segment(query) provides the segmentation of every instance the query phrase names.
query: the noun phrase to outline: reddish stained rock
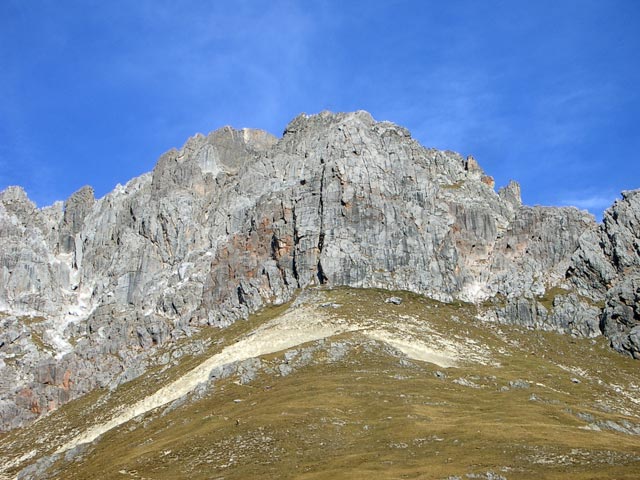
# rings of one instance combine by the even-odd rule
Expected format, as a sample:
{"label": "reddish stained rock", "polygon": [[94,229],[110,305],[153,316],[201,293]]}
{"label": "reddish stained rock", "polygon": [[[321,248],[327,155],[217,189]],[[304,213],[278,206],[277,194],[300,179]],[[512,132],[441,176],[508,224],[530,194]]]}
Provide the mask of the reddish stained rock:
{"label": "reddish stained rock", "polygon": [[69,391],[72,382],[71,381],[71,371],[67,369],[65,372],[62,383],[62,387],[65,391]]}
{"label": "reddish stained rock", "polygon": [[495,186],[495,181],[493,177],[491,176],[485,175],[481,177],[481,181],[492,188],[496,187]]}

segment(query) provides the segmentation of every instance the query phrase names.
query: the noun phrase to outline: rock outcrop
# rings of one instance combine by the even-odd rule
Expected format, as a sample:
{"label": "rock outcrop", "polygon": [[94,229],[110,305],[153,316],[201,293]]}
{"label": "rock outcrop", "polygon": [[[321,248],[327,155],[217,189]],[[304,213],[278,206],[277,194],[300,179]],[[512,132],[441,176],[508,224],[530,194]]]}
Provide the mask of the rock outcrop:
{"label": "rock outcrop", "polygon": [[599,234],[597,246],[589,245],[579,251],[579,270],[583,277],[588,279],[598,292],[604,292],[605,306],[602,316],[602,331],[611,341],[613,347],[617,350],[631,355],[640,360],[640,190],[622,192],[622,199],[617,201],[605,214]]}
{"label": "rock outcrop", "polygon": [[0,410],[3,428],[12,428],[94,388],[115,385],[140,373],[153,361],[150,354],[157,345],[190,335],[195,328],[227,325],[265,305],[287,302],[296,290],[313,285],[368,287],[409,290],[443,301],[459,300],[478,304],[479,317],[588,336],[605,333],[617,350],[639,357],[640,194],[628,192],[609,210],[600,226],[591,215],[575,208],[523,207],[518,184],[513,182],[495,193],[493,178],[486,176],[474,158],[422,147],[407,130],[389,122],[376,122],[367,112],[301,115],[288,124],[281,139],[261,131],[224,129],[190,138],[182,148],[164,153],[152,172],[135,179],[98,200],[86,186],[64,203],[39,210],[17,186],[0,193],[0,305],[5,314],[0,342]]}

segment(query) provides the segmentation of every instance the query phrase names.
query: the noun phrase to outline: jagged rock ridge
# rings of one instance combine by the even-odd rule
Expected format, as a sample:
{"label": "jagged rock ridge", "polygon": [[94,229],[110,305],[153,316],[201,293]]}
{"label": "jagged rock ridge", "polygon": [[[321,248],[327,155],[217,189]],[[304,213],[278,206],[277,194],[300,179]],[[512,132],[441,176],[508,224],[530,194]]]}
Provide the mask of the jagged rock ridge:
{"label": "jagged rock ridge", "polygon": [[5,313],[2,321],[0,387],[2,426],[10,429],[98,386],[113,386],[139,375],[152,361],[153,346],[185,336],[206,325],[224,326],[270,303],[286,303],[298,289],[319,284],[411,290],[442,301],[461,300],[478,304],[480,318],[587,336],[606,334],[615,349],[640,358],[640,194],[626,191],[598,225],[590,214],[571,208],[528,207],[521,204],[519,187],[515,181],[495,193],[493,181],[471,157],[421,147],[406,129],[388,122],[375,122],[367,112],[301,115],[291,122],[279,140],[264,131],[224,129],[190,138],[182,148],[164,153],[152,172],[135,179],[97,201],[88,186],[62,204],[38,210],[21,189],[12,186],[0,194],[0,305]]}

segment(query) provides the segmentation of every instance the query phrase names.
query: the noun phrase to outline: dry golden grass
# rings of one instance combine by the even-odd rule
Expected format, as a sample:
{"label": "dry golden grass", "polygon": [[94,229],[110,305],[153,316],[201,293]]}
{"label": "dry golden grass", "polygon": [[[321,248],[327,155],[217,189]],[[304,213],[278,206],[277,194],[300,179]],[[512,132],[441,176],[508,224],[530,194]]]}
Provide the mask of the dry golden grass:
{"label": "dry golden grass", "polygon": [[[588,423],[577,414],[590,414],[595,420],[640,424],[639,390],[640,364],[609,349],[604,339],[590,340],[505,326],[480,324],[474,319],[475,307],[465,304],[443,304],[404,292],[395,292],[405,300],[401,305],[384,304],[389,291],[337,289],[319,291],[314,301],[333,302],[342,306],[330,310],[332,315],[355,319],[374,318],[401,326],[400,315],[414,316],[442,334],[471,339],[489,349],[493,364],[466,363],[446,370],[431,364],[404,360],[355,332],[315,345],[314,361],[283,378],[274,372],[283,361],[283,353],[262,357],[263,371],[250,383],[242,386],[234,376],[219,381],[202,397],[190,396],[190,401],[171,408],[160,408],[107,433],[73,461],[59,460],[50,471],[52,479],[201,479],[298,478],[302,479],[443,478],[493,472],[510,479],[640,479],[640,437],[609,430],[585,430]],[[94,422],[94,417],[108,418],[119,405],[140,398],[179,376],[244,333],[282,313],[287,306],[267,310],[246,322],[239,322],[224,331],[208,330],[199,334],[212,340],[207,353],[183,361],[176,367],[164,370],[159,368],[109,394],[99,391],[68,405],[29,428],[0,438],[2,451],[11,445],[19,453],[27,452],[40,431],[61,435]],[[347,356],[331,363],[325,351],[332,341],[351,344]],[[513,388],[515,380],[529,381],[529,388]],[[462,378],[479,388],[460,385],[457,380]]]}

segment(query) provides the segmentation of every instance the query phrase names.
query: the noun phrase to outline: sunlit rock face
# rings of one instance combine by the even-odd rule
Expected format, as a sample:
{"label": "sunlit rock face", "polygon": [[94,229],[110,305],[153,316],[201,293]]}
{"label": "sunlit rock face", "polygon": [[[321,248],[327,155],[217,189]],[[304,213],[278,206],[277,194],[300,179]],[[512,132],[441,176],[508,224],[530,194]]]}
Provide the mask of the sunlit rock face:
{"label": "sunlit rock face", "polygon": [[180,149],[165,153],[152,171],[96,200],[91,188],[85,186],[62,204],[38,210],[21,189],[13,186],[0,194],[0,308],[5,311],[0,332],[0,411],[4,429],[14,427],[97,387],[113,386],[141,374],[153,361],[154,346],[191,334],[194,328],[225,326],[267,304],[286,303],[298,289],[313,285],[368,287],[409,290],[443,301],[465,301],[477,304],[480,318],[587,336],[607,334],[615,349],[639,357],[639,194],[630,191],[608,211],[601,226],[588,213],[572,208],[530,207],[521,204],[519,184],[513,182],[496,192],[493,179],[485,174],[475,159],[420,146],[406,129],[389,122],[376,122],[366,111],[352,113],[300,115],[287,126],[280,140],[261,130],[223,128],[206,136],[196,134]]}

